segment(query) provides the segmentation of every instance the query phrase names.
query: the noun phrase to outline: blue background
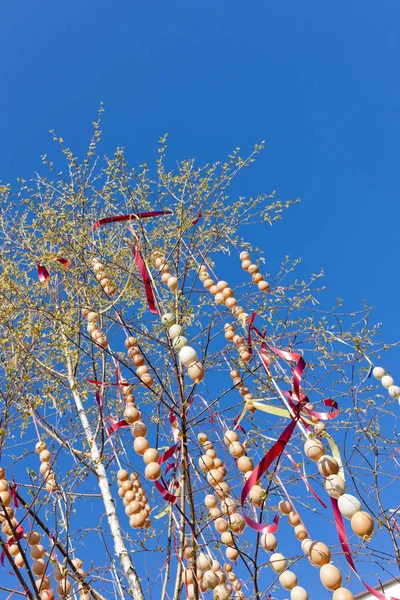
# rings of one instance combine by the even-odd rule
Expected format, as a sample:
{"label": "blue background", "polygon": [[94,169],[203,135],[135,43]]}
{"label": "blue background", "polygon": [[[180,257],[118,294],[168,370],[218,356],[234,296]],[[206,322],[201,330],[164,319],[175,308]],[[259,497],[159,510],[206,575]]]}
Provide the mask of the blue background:
{"label": "blue background", "polygon": [[[376,306],[375,321],[383,321],[383,337],[388,343],[399,340],[398,298],[399,206],[398,142],[400,138],[399,31],[400,4],[394,0],[337,2],[331,3],[316,1],[226,1],[118,2],[71,0],[64,2],[14,0],[1,5],[0,70],[0,179],[13,185],[17,176],[28,177],[41,166],[40,154],[56,152],[47,130],[54,128],[80,158],[86,150],[100,101],[105,102],[103,149],[111,154],[115,146],[124,146],[130,163],[154,162],[158,137],[169,131],[169,158],[176,160],[194,156],[200,163],[224,159],[236,145],[250,152],[254,143],[266,139],[266,149],[253,167],[242,176],[235,191],[247,196],[276,189],[279,198],[303,198],[276,227],[254,231],[255,240],[262,244],[273,267],[287,254],[304,258],[299,272],[304,276],[325,267],[326,309],[337,296],[344,298],[349,309],[360,309],[363,297]],[[395,376],[399,371],[397,364],[398,352],[394,350],[384,360]]]}

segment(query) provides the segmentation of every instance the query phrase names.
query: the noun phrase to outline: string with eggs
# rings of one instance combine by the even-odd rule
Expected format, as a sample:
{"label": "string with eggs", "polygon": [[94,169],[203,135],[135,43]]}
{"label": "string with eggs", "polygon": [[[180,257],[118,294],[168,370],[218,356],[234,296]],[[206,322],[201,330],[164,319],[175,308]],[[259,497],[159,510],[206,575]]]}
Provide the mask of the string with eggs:
{"label": "string with eggs", "polygon": [[136,472],[132,472],[130,476],[128,472],[124,469],[120,469],[117,474],[118,490],[118,495],[122,498],[126,514],[129,518],[129,523],[132,528],[149,529],[151,526],[150,516],[151,508],[144,489]]}
{"label": "string with eggs", "polygon": [[98,321],[100,317],[98,313],[87,308],[83,308],[81,312],[88,322],[87,326],[87,330],[93,342],[101,348],[105,349],[108,345],[108,341],[104,333],[98,324]]}
{"label": "string with eggs", "polygon": [[259,271],[259,267],[255,264],[251,262],[249,252],[243,251],[239,255],[242,265],[242,269],[248,272],[252,277],[252,282],[257,285],[259,290],[265,292],[270,291],[270,286]]}
{"label": "string with eggs", "polygon": [[104,291],[108,296],[112,296],[116,293],[118,288],[114,282],[110,279],[108,274],[107,274],[105,265],[98,260],[100,259],[94,258],[92,260],[92,267],[95,274],[97,280],[100,284]]}
{"label": "string with eggs", "polygon": [[394,380],[391,375],[386,372],[384,368],[378,366],[373,368],[372,373],[375,378],[380,381],[383,387],[388,390],[389,395],[394,399],[398,399],[400,404],[400,387],[395,384]]}
{"label": "string with eggs", "polygon": [[136,374],[144,385],[149,387],[153,387],[154,380],[153,376],[149,372],[149,368],[145,364],[145,360],[141,352],[137,342],[136,338],[132,336],[128,336],[125,341],[125,345],[127,349],[128,356],[132,361],[136,368]]}
{"label": "string with eggs", "polygon": [[51,459],[51,454],[48,449],[46,444],[43,440],[39,440],[35,447],[35,451],[39,454],[39,458],[41,463],[40,472],[44,476],[46,490],[50,493],[54,492],[58,489],[58,485],[55,478],[55,474],[50,463]]}

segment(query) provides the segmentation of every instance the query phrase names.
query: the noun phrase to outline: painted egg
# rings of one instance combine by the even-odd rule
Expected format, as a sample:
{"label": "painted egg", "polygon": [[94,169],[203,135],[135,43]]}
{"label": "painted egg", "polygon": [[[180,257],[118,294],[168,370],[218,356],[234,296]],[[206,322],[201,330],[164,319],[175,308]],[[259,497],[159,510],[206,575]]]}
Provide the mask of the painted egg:
{"label": "painted egg", "polygon": [[197,354],[194,348],[193,348],[189,346],[185,346],[180,350],[179,355],[179,359],[182,364],[188,367],[194,363],[197,362],[198,358]]}
{"label": "painted egg", "polygon": [[282,554],[278,553],[274,553],[271,557],[269,563],[273,571],[277,573],[280,573],[285,570],[287,566],[287,562],[285,558]]}
{"label": "painted egg", "polygon": [[388,389],[392,386],[394,386],[394,382],[393,378],[389,375],[384,375],[381,380],[382,386]]}
{"label": "painted egg", "polygon": [[182,348],[188,345],[188,340],[186,337],[182,336],[179,336],[174,339],[172,344],[174,349],[175,350],[179,352]]}
{"label": "painted egg", "polygon": [[171,338],[172,339],[173,339],[181,335],[183,330],[182,326],[178,324],[173,324],[169,329],[169,334]]}
{"label": "painted egg", "polygon": [[165,313],[165,314],[161,316],[161,321],[163,325],[170,327],[176,323],[176,319],[174,314],[172,313]]}
{"label": "painted egg", "polygon": [[323,585],[328,589],[333,591],[340,587],[342,583],[342,576],[338,568],[332,564],[326,564],[321,567],[320,572],[320,578]]}
{"label": "painted egg", "polygon": [[351,527],[354,533],[360,537],[364,539],[369,539],[373,531],[374,527],[374,522],[371,516],[367,513],[363,511],[360,511],[355,513],[351,519]]}
{"label": "painted egg", "polygon": [[263,549],[268,552],[272,552],[275,551],[278,545],[278,541],[274,534],[268,533],[263,533],[260,539],[260,543]]}
{"label": "painted egg", "polygon": [[381,367],[377,366],[378,367],[374,367],[372,373],[373,375],[376,379],[381,380],[383,376],[387,375],[386,374],[386,370]]}
{"label": "painted egg", "polygon": [[325,489],[327,493],[330,497],[338,499],[340,496],[346,492],[346,484],[343,478],[338,475],[334,474],[327,477],[325,481]]}
{"label": "painted egg", "polygon": [[343,494],[338,500],[338,506],[339,510],[343,517],[350,520],[355,513],[362,511],[362,505],[360,501],[354,496],[349,494]]}
{"label": "painted egg", "polygon": [[287,590],[292,590],[296,585],[297,587],[298,579],[295,573],[289,570],[284,571],[279,577],[279,582],[282,587]]}
{"label": "painted egg", "polygon": [[303,587],[299,586],[295,586],[291,591],[290,596],[290,600],[309,600],[309,597],[307,592]]}

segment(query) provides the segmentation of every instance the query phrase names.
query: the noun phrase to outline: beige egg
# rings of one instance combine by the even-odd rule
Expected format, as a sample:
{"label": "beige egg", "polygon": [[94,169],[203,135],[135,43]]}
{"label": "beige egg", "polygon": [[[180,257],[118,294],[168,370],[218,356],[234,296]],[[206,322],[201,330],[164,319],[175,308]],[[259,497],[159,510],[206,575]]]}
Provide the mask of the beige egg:
{"label": "beige egg", "polygon": [[120,469],[117,474],[117,477],[119,481],[125,481],[128,479],[129,475],[128,471],[127,471],[124,469]]}
{"label": "beige egg", "polygon": [[226,582],[226,574],[219,569],[218,570],[214,570],[215,573],[219,579],[221,584]]}
{"label": "beige egg", "polygon": [[10,494],[6,491],[2,491],[1,493],[0,491],[0,499],[3,505],[3,506],[7,507],[10,506],[11,502],[11,498]]}
{"label": "beige egg", "polygon": [[299,515],[297,512],[293,511],[291,511],[288,516],[288,520],[289,524],[293,527],[295,527],[301,524],[301,520]]}
{"label": "beige egg", "polygon": [[290,590],[297,586],[298,580],[297,575],[293,572],[289,570],[285,570],[279,577],[279,582],[282,587],[287,590]]}
{"label": "beige egg", "polygon": [[339,463],[331,456],[323,454],[318,460],[317,464],[319,472],[322,476],[327,477],[331,475],[336,475],[339,471]]}
{"label": "beige egg", "polygon": [[228,547],[225,552],[226,556],[228,560],[235,561],[238,559],[239,555],[239,553],[237,549],[236,548]]}
{"label": "beige egg", "polygon": [[230,529],[235,533],[242,533],[245,527],[245,523],[244,519],[240,514],[236,512],[237,513],[230,514],[228,519],[229,521]]}
{"label": "beige egg", "polygon": [[354,514],[351,519],[351,527],[354,533],[358,536],[364,539],[369,540],[373,532],[374,528],[374,522],[370,514],[363,511],[359,511]]}
{"label": "beige egg", "polygon": [[207,480],[209,484],[213,487],[222,482],[224,478],[223,474],[221,473],[219,469],[211,469],[207,474]]}
{"label": "beige egg", "polygon": [[287,562],[284,556],[280,553],[274,553],[270,558],[269,564],[274,572],[279,573],[283,572],[287,567]]}
{"label": "beige egg", "polygon": [[317,566],[321,566],[330,562],[331,558],[331,554],[329,548],[323,542],[316,541],[311,544],[309,553],[310,559],[313,564]]}
{"label": "beige egg", "polygon": [[226,531],[221,534],[221,542],[226,545],[229,546],[233,546],[235,545],[234,540],[234,538],[231,532],[230,531]]}
{"label": "beige egg", "polygon": [[319,574],[322,584],[328,589],[332,591],[340,587],[342,583],[342,576],[338,568],[332,564],[326,564],[321,567]]}
{"label": "beige egg", "polygon": [[394,381],[392,377],[389,375],[384,375],[381,379],[382,386],[388,389],[392,386],[394,385]]}
{"label": "beige egg", "polygon": [[288,515],[293,509],[291,503],[287,500],[281,500],[278,505],[278,508],[281,513]]}
{"label": "beige egg", "polygon": [[182,582],[185,584],[189,584],[193,582],[193,573],[192,569],[188,568],[187,568],[183,570],[182,575]]}
{"label": "beige egg", "polygon": [[[145,374],[141,375],[141,379],[142,383],[151,388],[154,382],[154,378],[148,373],[143,373]],[[139,369],[143,367],[139,367]]]}
{"label": "beige egg", "polygon": [[224,583],[225,584],[220,584],[215,587],[213,591],[213,598],[216,600],[228,600],[231,598],[231,594],[232,588],[228,585]]}
{"label": "beige egg", "polygon": [[295,536],[298,540],[302,541],[308,538],[308,534],[307,529],[303,526],[305,525],[301,524],[294,527],[294,532]]}
{"label": "beige egg", "polygon": [[24,556],[23,558],[22,554],[17,554],[14,559],[14,561],[17,567],[20,568],[20,569],[25,567]]}
{"label": "beige egg", "polygon": [[201,382],[203,380],[204,376],[204,368],[200,362],[195,362],[188,367],[188,374],[189,378],[197,384]]}
{"label": "beige egg", "polygon": [[145,437],[147,433],[147,426],[141,421],[137,421],[132,425],[131,430],[132,434],[135,438],[140,437]]}
{"label": "beige egg", "polygon": [[237,461],[237,466],[240,472],[244,473],[250,471],[254,470],[254,465],[252,460],[248,457],[244,455],[244,456],[239,457]]}
{"label": "beige egg", "polygon": [[354,600],[354,595],[346,588],[341,587],[335,590],[332,597],[332,600]]}
{"label": "beige egg", "polygon": [[45,554],[45,550],[43,546],[39,544],[36,544],[32,546],[30,550],[30,554],[31,558],[36,559],[43,558],[43,557]]}
{"label": "beige egg", "polygon": [[198,360],[197,351],[196,353],[195,349],[190,346],[184,346],[179,352],[179,359],[181,363],[187,367],[191,366],[192,364],[197,362]]}
{"label": "beige egg", "polygon": [[233,457],[238,458],[244,455],[245,454],[245,450],[243,446],[240,442],[236,441],[235,441],[230,444],[228,448],[230,453]]}
{"label": "beige egg", "polygon": [[146,466],[145,471],[145,478],[150,480],[153,481],[158,480],[161,476],[162,472],[161,465],[155,462],[151,462]]}
{"label": "beige egg", "polygon": [[159,452],[154,448],[149,448],[144,452],[143,457],[144,462],[147,466],[150,462],[158,462],[159,458]]}
{"label": "beige egg", "polygon": [[306,455],[309,459],[313,461],[317,461],[325,452],[325,447],[323,443],[318,439],[314,439],[308,438],[304,445],[304,451]]}
{"label": "beige egg", "polygon": [[221,502],[220,509],[221,507],[221,512],[225,515],[236,513],[237,509],[236,501],[233,498],[229,497],[227,498]]}
{"label": "beige egg", "polygon": [[218,498],[222,499],[230,495],[230,486],[225,482],[221,482],[221,483],[214,487],[214,492],[218,497]]}
{"label": "beige egg", "polygon": [[306,539],[302,541],[301,546],[303,552],[307,555],[309,554],[313,542],[310,538],[306,538]]}
{"label": "beige egg", "polygon": [[258,289],[261,291],[269,291],[270,289],[270,284],[266,281],[260,281],[258,284]]}
{"label": "beige egg", "polygon": [[250,259],[250,255],[249,252],[245,251],[242,251],[239,256],[241,261],[248,260]]}
{"label": "beige egg", "polygon": [[247,271],[251,264],[252,264],[250,260],[248,259],[246,259],[242,261],[242,269]]}
{"label": "beige egg", "polygon": [[70,591],[72,587],[71,583],[68,579],[64,578],[57,584],[56,589],[57,593],[61,596],[66,596]]}
{"label": "beige egg", "polygon": [[36,586],[38,590],[49,590],[51,585],[51,581],[49,577],[48,576],[44,576],[35,581]]}
{"label": "beige egg", "polygon": [[234,297],[230,297],[225,300],[225,305],[227,308],[232,310],[233,308],[237,306],[237,301]]}
{"label": "beige egg", "polygon": [[[139,436],[135,438],[134,445],[134,449],[137,454],[142,455],[149,449],[150,445],[148,441],[145,437],[141,436]],[[141,422],[137,422],[134,424],[136,424]]]}
{"label": "beige egg", "polygon": [[217,506],[217,500],[213,495],[209,494],[205,496],[204,503],[207,508],[213,508]]}
{"label": "beige egg", "polygon": [[50,452],[46,449],[41,451],[39,456],[41,462],[48,462],[51,460],[51,456]]}
{"label": "beige egg", "polygon": [[40,543],[40,539],[41,539],[40,533],[39,533],[35,531],[32,531],[27,533],[26,537],[27,543],[28,541],[29,546],[32,546]]}
{"label": "beige egg", "polygon": [[309,597],[307,592],[303,587],[299,586],[295,586],[291,591],[290,596],[290,600],[309,600]]}
{"label": "beige egg", "polygon": [[206,588],[210,590],[213,590],[216,586],[220,584],[220,581],[218,577],[214,571],[210,569],[205,572],[203,576],[203,582]]}
{"label": "beige egg", "polygon": [[170,276],[167,281],[167,285],[171,292],[172,291],[176,291],[178,288],[179,283],[177,278],[173,276]]}
{"label": "beige egg", "polygon": [[126,407],[124,413],[124,419],[130,424],[132,424],[140,420],[141,416],[141,414],[139,410],[133,405]]}
{"label": "beige egg", "polygon": [[32,563],[31,567],[32,571],[35,575],[40,576],[43,574],[46,569],[46,562],[42,559],[37,559]]}
{"label": "beige egg", "polygon": [[[9,491],[9,484],[7,480],[3,479],[1,480],[0,481],[0,492],[5,492]],[[45,464],[47,464],[46,462]]]}
{"label": "beige egg", "polygon": [[346,484],[344,480],[341,476],[337,475],[331,475],[326,478],[324,483],[326,492],[330,497],[338,499],[340,496],[346,492]]}
{"label": "beige egg", "polygon": [[197,558],[196,563],[197,568],[201,571],[206,571],[210,569],[212,565],[212,558],[208,555],[204,553],[200,553]]}
{"label": "beige egg", "polygon": [[218,507],[214,507],[209,510],[210,517],[213,519],[216,519],[222,515],[222,514],[219,508]]}
{"label": "beige egg", "polygon": [[275,551],[278,545],[278,541],[275,535],[270,533],[264,533],[261,535],[260,542],[261,546],[264,550],[268,552],[272,552]]}
{"label": "beige egg", "polygon": [[133,528],[142,528],[146,521],[146,516],[142,513],[144,512],[138,512],[138,513],[131,515],[129,519],[130,526]]}
{"label": "beige egg", "polygon": [[207,278],[203,283],[205,289],[209,290],[213,287],[215,286],[215,282],[210,278]]}
{"label": "beige egg", "polygon": [[222,518],[217,518],[214,524],[217,531],[217,532],[223,534],[221,533],[227,532],[229,528],[229,524],[228,521]]}

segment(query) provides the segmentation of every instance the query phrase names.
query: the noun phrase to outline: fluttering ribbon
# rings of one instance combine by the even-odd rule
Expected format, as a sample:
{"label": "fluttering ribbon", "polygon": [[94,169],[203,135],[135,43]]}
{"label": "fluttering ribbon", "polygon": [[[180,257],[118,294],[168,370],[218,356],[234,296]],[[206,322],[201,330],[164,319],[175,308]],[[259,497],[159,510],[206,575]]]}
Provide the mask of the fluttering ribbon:
{"label": "fluttering ribbon", "polygon": [[145,288],[145,291],[149,309],[153,314],[158,314],[158,311],[156,307],[154,295],[148,270],[144,262],[140,252],[136,244],[133,244],[133,253],[136,264],[141,274]]}
{"label": "fluttering ribbon", "polygon": [[109,435],[110,435],[117,430],[121,429],[122,428],[128,428],[131,426],[124,420],[116,421],[112,419],[109,417],[107,417],[107,420],[113,424],[107,429],[108,436]]}
{"label": "fluttering ribbon", "polygon": [[144,218],[148,218],[166,215],[173,214],[173,211],[151,211],[147,212],[141,212],[115,216],[100,219],[93,224],[93,228],[94,230],[106,224],[113,223],[130,221],[137,220]]}
{"label": "fluttering ribbon", "polygon": [[[176,425],[176,418],[171,408],[169,415],[169,418],[171,426],[173,437],[175,443],[162,454],[159,459],[157,464],[161,465],[174,455],[180,448],[181,445],[180,440],[179,431]],[[178,496],[168,491],[168,490],[161,482],[157,480],[154,482],[156,487],[166,501],[172,504],[176,503],[178,499]],[[167,473],[174,468],[172,464],[167,466],[166,473]]]}
{"label": "fluttering ribbon", "polygon": [[[50,279],[50,274],[46,267],[38,262],[37,267],[37,272],[38,278],[41,283],[44,283]],[[54,260],[56,260],[67,268],[69,268],[70,267],[72,263],[66,259],[62,257],[58,257]]]}

